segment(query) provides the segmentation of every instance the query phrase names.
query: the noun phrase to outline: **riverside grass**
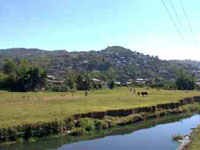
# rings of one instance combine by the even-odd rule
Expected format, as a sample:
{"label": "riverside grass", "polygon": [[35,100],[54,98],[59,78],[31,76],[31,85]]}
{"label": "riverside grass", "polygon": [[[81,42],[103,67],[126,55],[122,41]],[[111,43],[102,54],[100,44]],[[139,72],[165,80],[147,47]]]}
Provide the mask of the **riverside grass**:
{"label": "riverside grass", "polygon": [[105,89],[90,91],[88,97],[84,96],[84,92],[79,91],[73,94],[69,92],[29,92],[25,93],[21,92],[12,92],[0,91],[0,128],[7,128],[25,124],[32,124],[50,122],[56,120],[62,120],[73,115],[74,114],[95,111],[102,111],[116,109],[126,109],[130,108],[143,107],[173,102],[177,102],[177,101],[188,97],[199,96],[200,92],[196,91],[174,91],[164,90],[150,89],[148,90],[149,96],[147,97],[141,97],[137,95],[137,91],[146,91],[146,89],[136,89],[136,93],[131,93],[129,88],[122,87],[111,90]]}
{"label": "riverside grass", "polygon": [[190,139],[191,141],[188,147],[187,146],[187,150],[199,150],[200,148],[200,126],[199,126],[195,129],[194,129],[190,136]]}

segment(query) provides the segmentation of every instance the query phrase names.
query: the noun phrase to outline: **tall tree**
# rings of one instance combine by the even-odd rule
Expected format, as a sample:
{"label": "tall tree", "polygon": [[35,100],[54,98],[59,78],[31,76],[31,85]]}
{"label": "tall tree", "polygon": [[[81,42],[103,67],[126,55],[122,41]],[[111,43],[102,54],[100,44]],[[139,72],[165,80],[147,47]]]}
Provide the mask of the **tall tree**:
{"label": "tall tree", "polygon": [[8,61],[7,59],[3,67],[3,72],[6,74],[10,74],[15,72],[16,70],[16,66],[12,59],[8,59]]}
{"label": "tall tree", "polygon": [[71,70],[67,72],[66,77],[66,86],[71,90],[76,90],[77,86],[76,88],[77,84],[76,86],[76,74],[74,70]]}
{"label": "tall tree", "polygon": [[189,74],[186,72],[182,70],[179,72],[179,73],[178,77],[176,81],[176,83],[177,89],[182,90],[194,90],[195,88],[195,78],[194,76]]}
{"label": "tall tree", "polygon": [[28,63],[29,63],[27,59],[22,59],[24,60],[21,60],[19,67],[19,74],[24,75],[25,75],[28,70]]}

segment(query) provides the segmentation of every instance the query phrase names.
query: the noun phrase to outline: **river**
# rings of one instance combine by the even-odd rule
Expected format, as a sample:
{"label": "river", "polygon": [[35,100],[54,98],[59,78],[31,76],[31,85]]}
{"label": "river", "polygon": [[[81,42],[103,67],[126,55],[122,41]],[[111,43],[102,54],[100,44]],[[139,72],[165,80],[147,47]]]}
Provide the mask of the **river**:
{"label": "river", "polygon": [[31,143],[16,144],[10,145],[0,146],[0,150],[134,150],[175,150],[179,146],[176,142],[172,140],[172,136],[176,134],[186,135],[192,132],[191,128],[196,128],[200,123],[200,115],[196,114],[191,115],[178,115],[162,118],[149,120],[138,123],[116,128],[100,131],[94,134],[87,135],[79,137],[71,137],[71,136],[39,140],[39,141]]}

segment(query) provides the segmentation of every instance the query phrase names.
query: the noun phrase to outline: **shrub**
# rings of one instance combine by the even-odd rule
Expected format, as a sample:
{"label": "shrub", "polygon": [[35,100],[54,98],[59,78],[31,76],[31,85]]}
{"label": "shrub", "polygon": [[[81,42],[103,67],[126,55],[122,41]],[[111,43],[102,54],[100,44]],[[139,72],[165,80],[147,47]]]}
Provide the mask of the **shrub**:
{"label": "shrub", "polygon": [[28,139],[28,142],[34,142],[38,139],[32,137]]}
{"label": "shrub", "polygon": [[175,141],[182,140],[184,138],[180,135],[173,135],[173,140]]}
{"label": "shrub", "polygon": [[106,123],[104,122],[106,121],[100,120],[96,120],[95,123],[95,128],[98,129],[103,129]]}
{"label": "shrub", "polygon": [[82,118],[78,120],[77,125],[79,127],[81,127],[87,131],[91,131],[94,130],[95,126],[94,120],[89,118]]}
{"label": "shrub", "polygon": [[15,141],[18,143],[23,143],[24,142],[23,138],[19,138]]}
{"label": "shrub", "polygon": [[114,81],[110,81],[108,86],[110,90],[111,89],[114,89],[115,87],[115,82]]}
{"label": "shrub", "polygon": [[117,126],[116,122],[112,121],[110,122],[109,123],[109,127],[117,127]]}
{"label": "shrub", "polygon": [[73,129],[75,126],[75,121],[71,118],[66,120],[65,121],[65,127],[68,129]]}
{"label": "shrub", "polygon": [[82,135],[84,133],[84,129],[80,127],[78,128],[74,128],[71,133],[71,135],[76,136]]}

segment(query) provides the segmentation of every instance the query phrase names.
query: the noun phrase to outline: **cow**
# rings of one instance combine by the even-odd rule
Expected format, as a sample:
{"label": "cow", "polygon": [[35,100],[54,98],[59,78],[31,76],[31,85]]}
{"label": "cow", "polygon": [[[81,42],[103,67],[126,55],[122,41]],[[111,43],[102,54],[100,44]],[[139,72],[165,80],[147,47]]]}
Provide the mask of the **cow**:
{"label": "cow", "polygon": [[144,96],[148,96],[148,92],[141,92],[141,94],[144,98]]}

